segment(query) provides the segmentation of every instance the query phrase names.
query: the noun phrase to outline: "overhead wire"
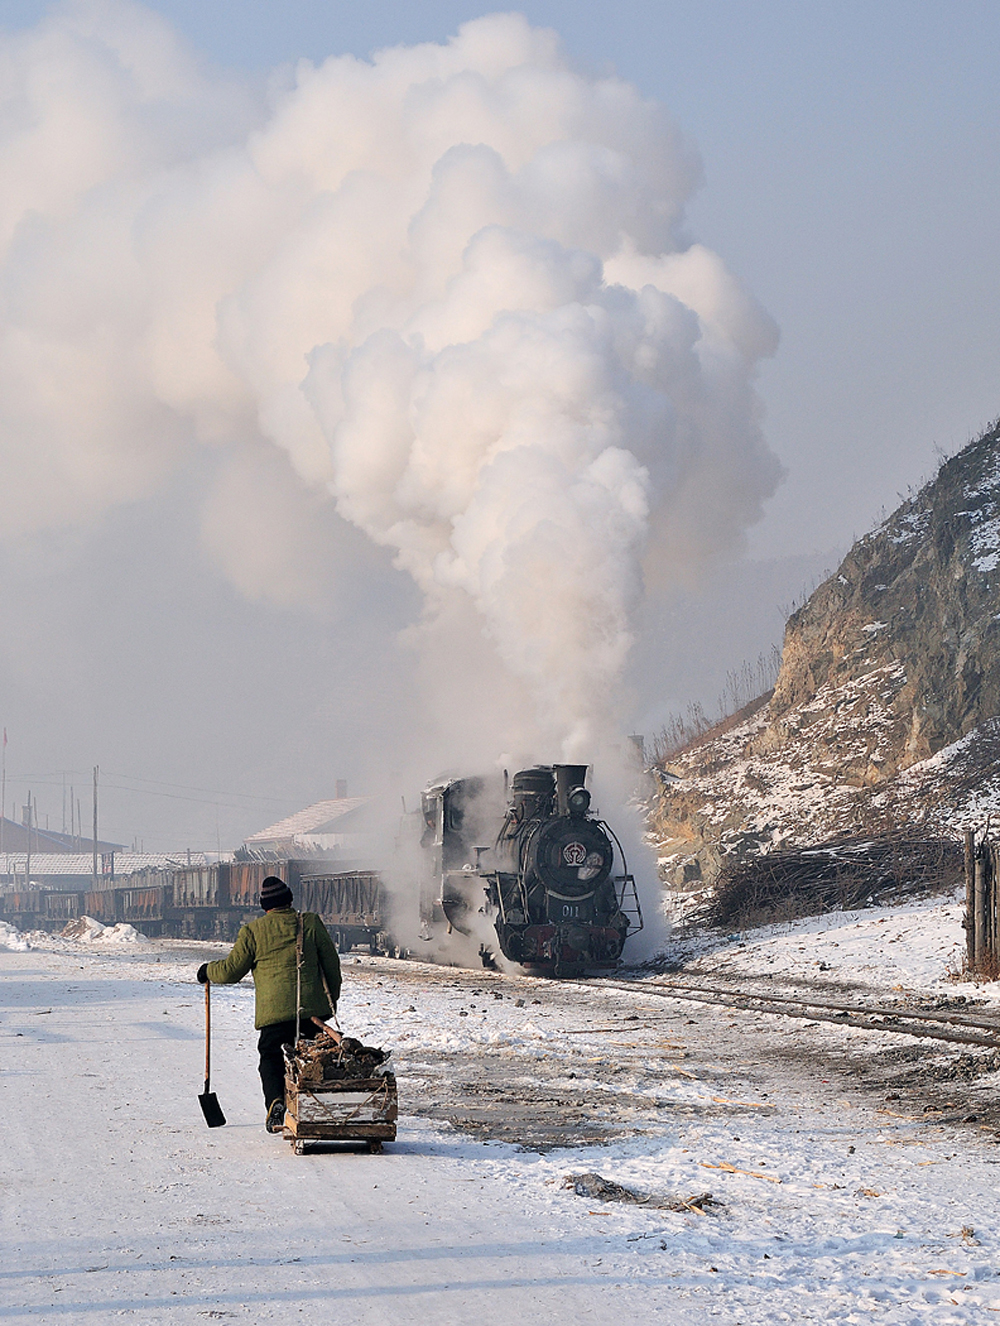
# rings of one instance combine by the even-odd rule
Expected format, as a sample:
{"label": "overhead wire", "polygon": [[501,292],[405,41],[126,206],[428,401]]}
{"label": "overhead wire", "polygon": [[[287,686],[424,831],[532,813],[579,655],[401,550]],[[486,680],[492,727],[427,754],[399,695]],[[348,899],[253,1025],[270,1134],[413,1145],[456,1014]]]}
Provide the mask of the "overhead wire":
{"label": "overhead wire", "polygon": [[[271,797],[245,793],[207,789],[143,778],[102,769],[101,787],[144,795],[155,796],[184,800],[207,805],[220,805],[218,798],[224,798],[234,802],[250,800],[281,806],[298,806],[302,801],[291,797]],[[30,784],[34,786],[62,786],[63,773],[38,775],[7,772],[7,783]],[[80,778],[90,778],[90,772],[66,770],[65,777]],[[156,787],[128,786],[129,782],[136,784],[145,782],[152,783]],[[128,780],[125,784],[107,781],[110,777]],[[183,796],[183,791],[203,793],[202,796]],[[243,809],[239,804],[229,804],[226,809]],[[173,792],[155,790],[155,787],[178,789]]]}

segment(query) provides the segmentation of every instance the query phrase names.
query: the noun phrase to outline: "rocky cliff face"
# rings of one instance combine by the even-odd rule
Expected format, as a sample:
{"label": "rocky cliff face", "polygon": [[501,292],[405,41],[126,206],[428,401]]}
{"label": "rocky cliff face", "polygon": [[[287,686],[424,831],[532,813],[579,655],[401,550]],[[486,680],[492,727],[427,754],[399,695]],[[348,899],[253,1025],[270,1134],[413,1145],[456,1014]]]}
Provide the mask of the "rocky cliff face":
{"label": "rocky cliff face", "polygon": [[876,529],[857,542],[838,569],[788,621],[779,676],[773,694],[741,723],[668,761],[651,823],[666,878],[674,884],[712,878],[724,857],[817,840],[839,832],[867,832],[882,822],[933,815],[954,821],[971,812],[970,795],[981,813],[997,735],[991,722],[1000,712],[1000,423],[943,465],[935,478]]}

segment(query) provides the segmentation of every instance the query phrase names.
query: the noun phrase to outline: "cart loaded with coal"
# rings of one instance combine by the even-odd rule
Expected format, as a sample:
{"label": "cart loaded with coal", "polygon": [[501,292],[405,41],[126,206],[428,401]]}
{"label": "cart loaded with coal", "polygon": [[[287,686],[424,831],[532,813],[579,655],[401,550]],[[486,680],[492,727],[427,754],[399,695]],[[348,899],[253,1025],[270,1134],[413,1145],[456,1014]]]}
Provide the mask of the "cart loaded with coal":
{"label": "cart loaded with coal", "polygon": [[[302,982],[303,948],[301,922],[296,932],[296,1019],[294,1044],[283,1046],[285,1069],[285,1111],[283,1136],[292,1142],[295,1155],[303,1155],[309,1142],[364,1141],[371,1153],[381,1152],[384,1141],[395,1141],[398,1101],[395,1076],[387,1064],[391,1052],[368,1046],[313,1016],[309,1020],[315,1033],[312,1039],[302,1036]],[[337,1003],[327,988],[330,1005],[335,1009]]]}
{"label": "cart loaded with coal", "polygon": [[388,1064],[391,1052],[365,1045],[353,1038],[341,1035],[325,1027],[314,1040],[298,1038],[294,1045],[285,1045],[285,1115],[283,1136],[292,1142],[295,1155],[303,1155],[308,1143],[339,1141],[364,1141],[371,1152],[381,1151],[383,1142],[395,1140],[398,1105],[396,1079]]}

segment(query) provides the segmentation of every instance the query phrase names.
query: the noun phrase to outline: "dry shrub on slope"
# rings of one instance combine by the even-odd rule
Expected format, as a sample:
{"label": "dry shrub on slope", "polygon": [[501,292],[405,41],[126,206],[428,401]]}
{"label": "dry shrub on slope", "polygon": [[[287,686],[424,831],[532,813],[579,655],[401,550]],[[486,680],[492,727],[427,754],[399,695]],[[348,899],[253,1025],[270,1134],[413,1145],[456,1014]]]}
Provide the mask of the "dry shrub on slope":
{"label": "dry shrub on slope", "polygon": [[963,848],[958,838],[926,836],[913,829],[899,829],[861,838],[839,837],[809,847],[794,847],[724,865],[711,898],[689,922],[731,930],[782,922],[841,909],[853,909],[910,896],[952,890],[963,879]]}

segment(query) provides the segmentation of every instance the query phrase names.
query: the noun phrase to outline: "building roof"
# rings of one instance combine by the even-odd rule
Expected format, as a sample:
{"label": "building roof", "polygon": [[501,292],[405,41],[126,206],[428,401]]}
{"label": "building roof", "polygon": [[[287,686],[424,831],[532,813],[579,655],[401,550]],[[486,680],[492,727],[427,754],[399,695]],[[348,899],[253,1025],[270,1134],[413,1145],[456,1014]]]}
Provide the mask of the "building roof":
{"label": "building roof", "polygon": [[349,831],[351,826],[344,819],[370,802],[371,798],[355,797],[320,801],[246,838],[247,846],[276,842],[289,841],[304,835],[338,833]]}
{"label": "building roof", "polygon": [[[30,831],[32,856],[36,853],[53,854],[57,853],[78,854],[82,851],[91,851],[92,839],[83,835],[73,836],[38,827],[33,824]],[[0,839],[1,854],[8,852],[27,852],[29,830],[26,826],[8,818],[3,818]],[[124,850],[126,845],[98,840],[98,852],[105,854]]]}
{"label": "building roof", "polygon": [[[114,853],[114,873],[116,882],[130,875],[148,870],[173,869],[208,866],[218,859],[218,853],[190,852],[173,853]],[[80,854],[31,853],[31,879],[42,883],[48,877],[77,877],[83,885],[92,878],[92,853]],[[24,876],[27,864],[27,854],[23,852],[0,852],[0,879],[15,876]],[[110,869],[104,870],[106,864],[110,867],[110,853],[105,853],[98,863],[101,882],[110,882]]]}

